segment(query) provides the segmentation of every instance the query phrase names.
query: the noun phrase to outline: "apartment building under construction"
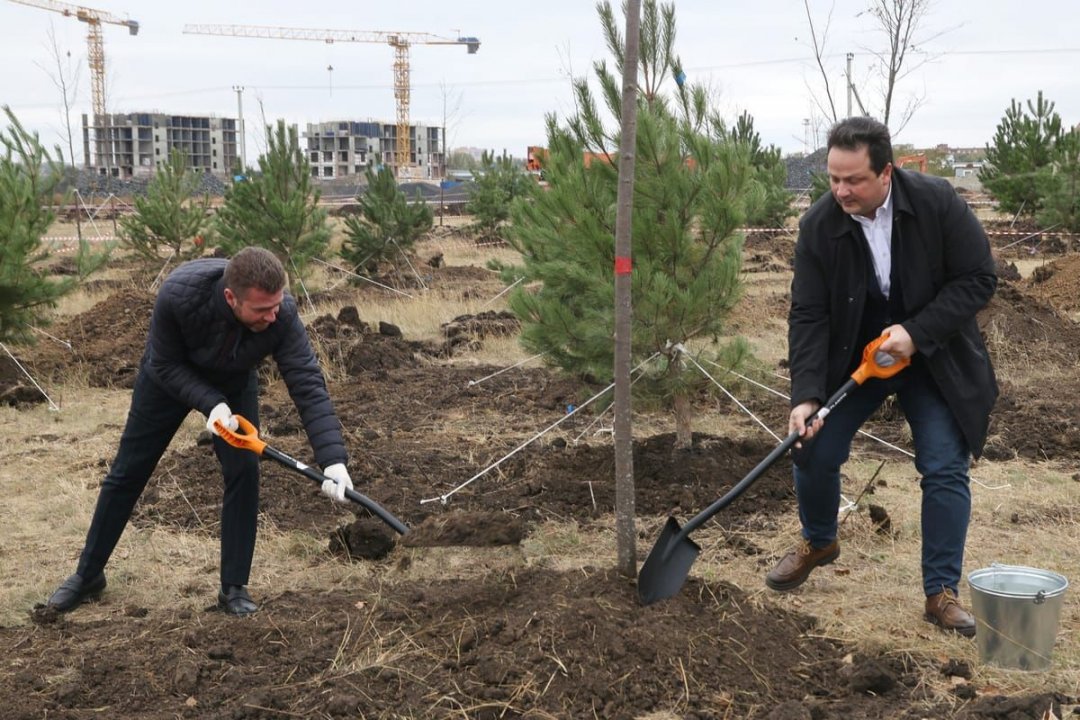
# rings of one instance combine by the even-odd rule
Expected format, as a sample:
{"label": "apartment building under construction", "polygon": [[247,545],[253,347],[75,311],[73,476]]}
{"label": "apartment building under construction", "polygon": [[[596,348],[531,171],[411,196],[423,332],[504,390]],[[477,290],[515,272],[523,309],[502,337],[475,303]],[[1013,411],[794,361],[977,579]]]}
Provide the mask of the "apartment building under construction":
{"label": "apartment building under construction", "polygon": [[[370,121],[335,121],[307,124],[304,134],[306,150],[311,167],[312,177],[322,179],[362,176],[369,166],[381,166],[394,167],[398,128],[396,124]],[[400,178],[436,180],[446,177],[446,156],[442,139],[442,128],[415,124],[410,126],[410,149],[409,168],[397,171]]]}
{"label": "apartment building under construction", "polygon": [[[84,164],[96,173],[120,178],[149,177],[177,148],[183,155],[190,169],[228,177],[238,166],[238,135],[236,119],[210,116],[171,115],[160,113],[129,113],[95,116],[96,123],[90,124],[88,115],[82,115]],[[310,163],[312,178],[324,180],[362,176],[369,166],[394,168],[402,179],[439,180],[446,176],[446,155],[443,147],[442,128],[416,124],[410,126],[410,166],[403,171],[395,168],[398,126],[394,122],[364,121],[336,121],[307,124],[302,143]]]}
{"label": "apartment building under construction", "polygon": [[167,161],[173,149],[178,149],[184,156],[189,167],[197,171],[224,175],[229,174],[237,167],[237,123],[235,119],[222,117],[174,115],[160,113],[96,114],[92,125],[87,114],[82,115],[84,165],[102,175],[123,178],[150,176],[158,166]]}

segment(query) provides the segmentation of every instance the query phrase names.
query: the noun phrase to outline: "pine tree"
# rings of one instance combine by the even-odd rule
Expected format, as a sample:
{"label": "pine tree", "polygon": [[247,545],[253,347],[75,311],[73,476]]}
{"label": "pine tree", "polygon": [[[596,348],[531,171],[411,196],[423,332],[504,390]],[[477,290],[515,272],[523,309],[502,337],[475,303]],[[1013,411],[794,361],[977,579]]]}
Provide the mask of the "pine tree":
{"label": "pine tree", "polygon": [[997,127],[993,142],[987,145],[986,165],[978,177],[1004,212],[1034,216],[1041,208],[1041,198],[1037,178],[1039,171],[1057,160],[1058,152],[1056,146],[1062,135],[1061,119],[1054,109],[1054,103],[1044,99],[1040,90],[1035,102],[1027,100],[1027,111],[1014,99]]}
{"label": "pine tree", "polygon": [[[797,213],[792,205],[792,195],[785,187],[786,169],[780,148],[773,146],[766,147],[762,145],[759,133],[755,130],[752,116],[744,111],[727,134],[730,140],[743,145],[747,148],[754,173],[751,183],[752,190],[748,193],[746,224],[757,227],[783,227],[786,220]],[[721,119],[716,121],[723,134],[725,126]]]}
{"label": "pine tree", "polygon": [[208,212],[210,202],[208,193],[198,197],[199,177],[188,171],[183,154],[174,148],[167,163],[158,168],[147,189],[146,195],[135,198],[135,214],[121,218],[119,232],[121,243],[146,259],[158,261],[162,245],[168,250],[170,258],[185,259],[201,253],[210,223]]}
{"label": "pine tree", "polygon": [[360,209],[359,215],[350,215],[345,219],[346,237],[341,252],[342,257],[352,266],[374,272],[380,262],[390,261],[398,254],[410,250],[420,236],[433,226],[433,212],[420,198],[419,191],[411,204],[400,187],[391,169],[384,167],[377,172],[369,167],[366,172],[366,191],[357,198]]}
{"label": "pine tree", "polygon": [[1040,200],[1040,208],[1036,217],[1041,226],[1046,228],[1053,227],[1066,232],[1080,232],[1080,130],[1074,128],[1062,134],[1056,144],[1055,160],[1038,171],[1036,179],[1036,187]]}
{"label": "pine tree", "polygon": [[287,127],[284,120],[278,120],[275,130],[267,129],[268,149],[258,160],[259,171],[234,184],[226,191],[224,203],[217,214],[215,228],[218,234],[217,245],[229,256],[248,246],[261,246],[273,252],[282,260],[291,280],[303,278],[310,260],[325,255],[330,237],[326,211],[318,207],[320,192],[312,183],[310,165],[300,147],[296,127]]}
{"label": "pine tree", "polygon": [[77,275],[58,279],[51,277],[46,266],[51,254],[42,239],[56,215],[51,208],[56,190],[63,177],[63,159],[59,147],[54,149],[55,158],[41,144],[36,134],[27,133],[9,107],[3,106],[9,125],[0,137],[3,153],[0,157],[0,342],[32,340],[30,326],[47,324],[49,310],[65,295],[73,290],[81,280],[105,263],[109,251],[92,252],[86,240],[80,240],[76,260]]}
{"label": "pine tree", "polygon": [[[729,366],[744,355],[745,343],[726,337],[726,318],[739,299],[742,238],[735,230],[743,224],[754,171],[746,144],[733,141],[709,107],[705,87],[687,83],[674,47],[674,6],[644,2],[641,32],[641,88],[637,122],[636,163],[632,225],[633,365],[638,365],[658,352],[663,360],[647,365],[634,387],[635,397],[657,399],[674,409],[677,447],[688,448],[692,440],[690,398],[709,384],[706,378],[676,348],[684,346],[697,363],[712,361]],[[522,342],[531,352],[546,353],[546,360],[572,373],[604,382],[612,378],[614,309],[614,234],[618,171],[609,149],[618,146],[618,136],[604,128],[599,107],[585,78],[573,82],[578,112],[562,127],[553,115],[547,119],[548,155],[544,170],[549,186],[530,200],[514,203],[510,244],[522,254],[523,266],[505,268],[504,278],[541,282],[540,290],[516,290],[509,303],[523,323]],[[601,61],[594,68],[607,112],[618,118],[622,99],[619,78]],[[598,6],[607,41],[620,69],[624,45],[609,3]],[[675,79],[674,97],[664,95],[660,85]]]}
{"label": "pine tree", "polygon": [[490,240],[504,240],[504,227],[510,216],[511,206],[515,199],[529,197],[537,186],[534,180],[524,172],[523,168],[505,153],[500,157],[484,150],[470,191],[466,211],[473,215],[475,227],[481,239]]}

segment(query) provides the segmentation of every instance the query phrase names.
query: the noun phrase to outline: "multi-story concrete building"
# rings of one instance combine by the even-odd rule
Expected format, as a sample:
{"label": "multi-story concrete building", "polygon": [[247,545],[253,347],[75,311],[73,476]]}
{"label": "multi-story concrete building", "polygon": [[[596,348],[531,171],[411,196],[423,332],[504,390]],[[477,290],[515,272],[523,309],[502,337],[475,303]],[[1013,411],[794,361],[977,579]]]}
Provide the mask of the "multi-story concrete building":
{"label": "multi-story concrete building", "polygon": [[[370,121],[333,121],[307,124],[304,136],[312,177],[324,179],[363,175],[369,166],[395,166],[397,127],[395,123],[384,123]],[[442,141],[442,128],[415,124],[410,127],[411,136],[409,165],[412,172],[398,174],[419,179],[437,180],[446,176],[446,159]]]}
{"label": "multi-story concrete building", "polygon": [[237,123],[235,119],[218,117],[169,115],[160,113],[131,113],[95,116],[95,124],[90,124],[88,115],[82,114],[84,164],[102,175],[124,178],[152,175],[155,168],[167,161],[172,150],[179,149],[184,155],[190,168],[198,171],[224,175],[231,174],[237,163]]}

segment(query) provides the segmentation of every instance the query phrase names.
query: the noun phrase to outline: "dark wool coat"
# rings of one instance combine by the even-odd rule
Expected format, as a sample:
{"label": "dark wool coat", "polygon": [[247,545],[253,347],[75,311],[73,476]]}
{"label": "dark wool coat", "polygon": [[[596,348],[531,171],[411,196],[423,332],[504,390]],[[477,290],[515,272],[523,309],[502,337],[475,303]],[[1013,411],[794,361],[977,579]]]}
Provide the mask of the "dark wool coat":
{"label": "dark wool coat", "polygon": [[238,321],[224,296],[224,271],[228,261],[221,259],[200,259],[183,264],[171,273],[161,286],[155,304],[141,370],[179,402],[206,415],[219,403],[226,402],[225,392],[242,388],[254,368],[267,356],[272,356],[297,408],[319,465],[324,467],[347,460],[340,424],[334,412],[323,376],[292,297],[285,293],[275,322],[262,332],[253,332]]}
{"label": "dark wool coat", "polygon": [[[972,453],[978,458],[986,441],[990,412],[999,394],[993,368],[976,322],[976,314],[991,298],[998,282],[987,236],[967,205],[944,179],[897,169],[892,170],[893,242],[900,244],[899,274],[906,318],[903,323],[964,434]],[[863,350],[857,344],[871,276],[868,244],[859,224],[842,210],[830,193],[817,200],[800,221],[789,320],[789,359],[792,382],[792,406],[811,400],[823,402],[844,382]]]}

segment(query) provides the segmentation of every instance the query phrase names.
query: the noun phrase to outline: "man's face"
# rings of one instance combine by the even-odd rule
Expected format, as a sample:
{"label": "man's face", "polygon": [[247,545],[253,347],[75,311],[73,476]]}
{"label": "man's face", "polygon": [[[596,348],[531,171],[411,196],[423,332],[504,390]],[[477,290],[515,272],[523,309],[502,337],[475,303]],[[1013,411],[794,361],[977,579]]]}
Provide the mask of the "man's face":
{"label": "man's face", "polygon": [[275,293],[269,293],[257,288],[246,289],[240,297],[227,287],[224,292],[226,299],[238,321],[254,332],[261,332],[267,329],[276,319],[284,294],[284,290],[280,290]]}
{"label": "man's face", "polygon": [[847,150],[836,147],[829,150],[827,162],[827,170],[830,181],[831,192],[844,211],[849,214],[873,217],[876,211],[884,202],[888,195],[891,179],[892,165],[888,163],[880,174],[875,174],[871,167],[869,152],[865,145],[856,150]]}

